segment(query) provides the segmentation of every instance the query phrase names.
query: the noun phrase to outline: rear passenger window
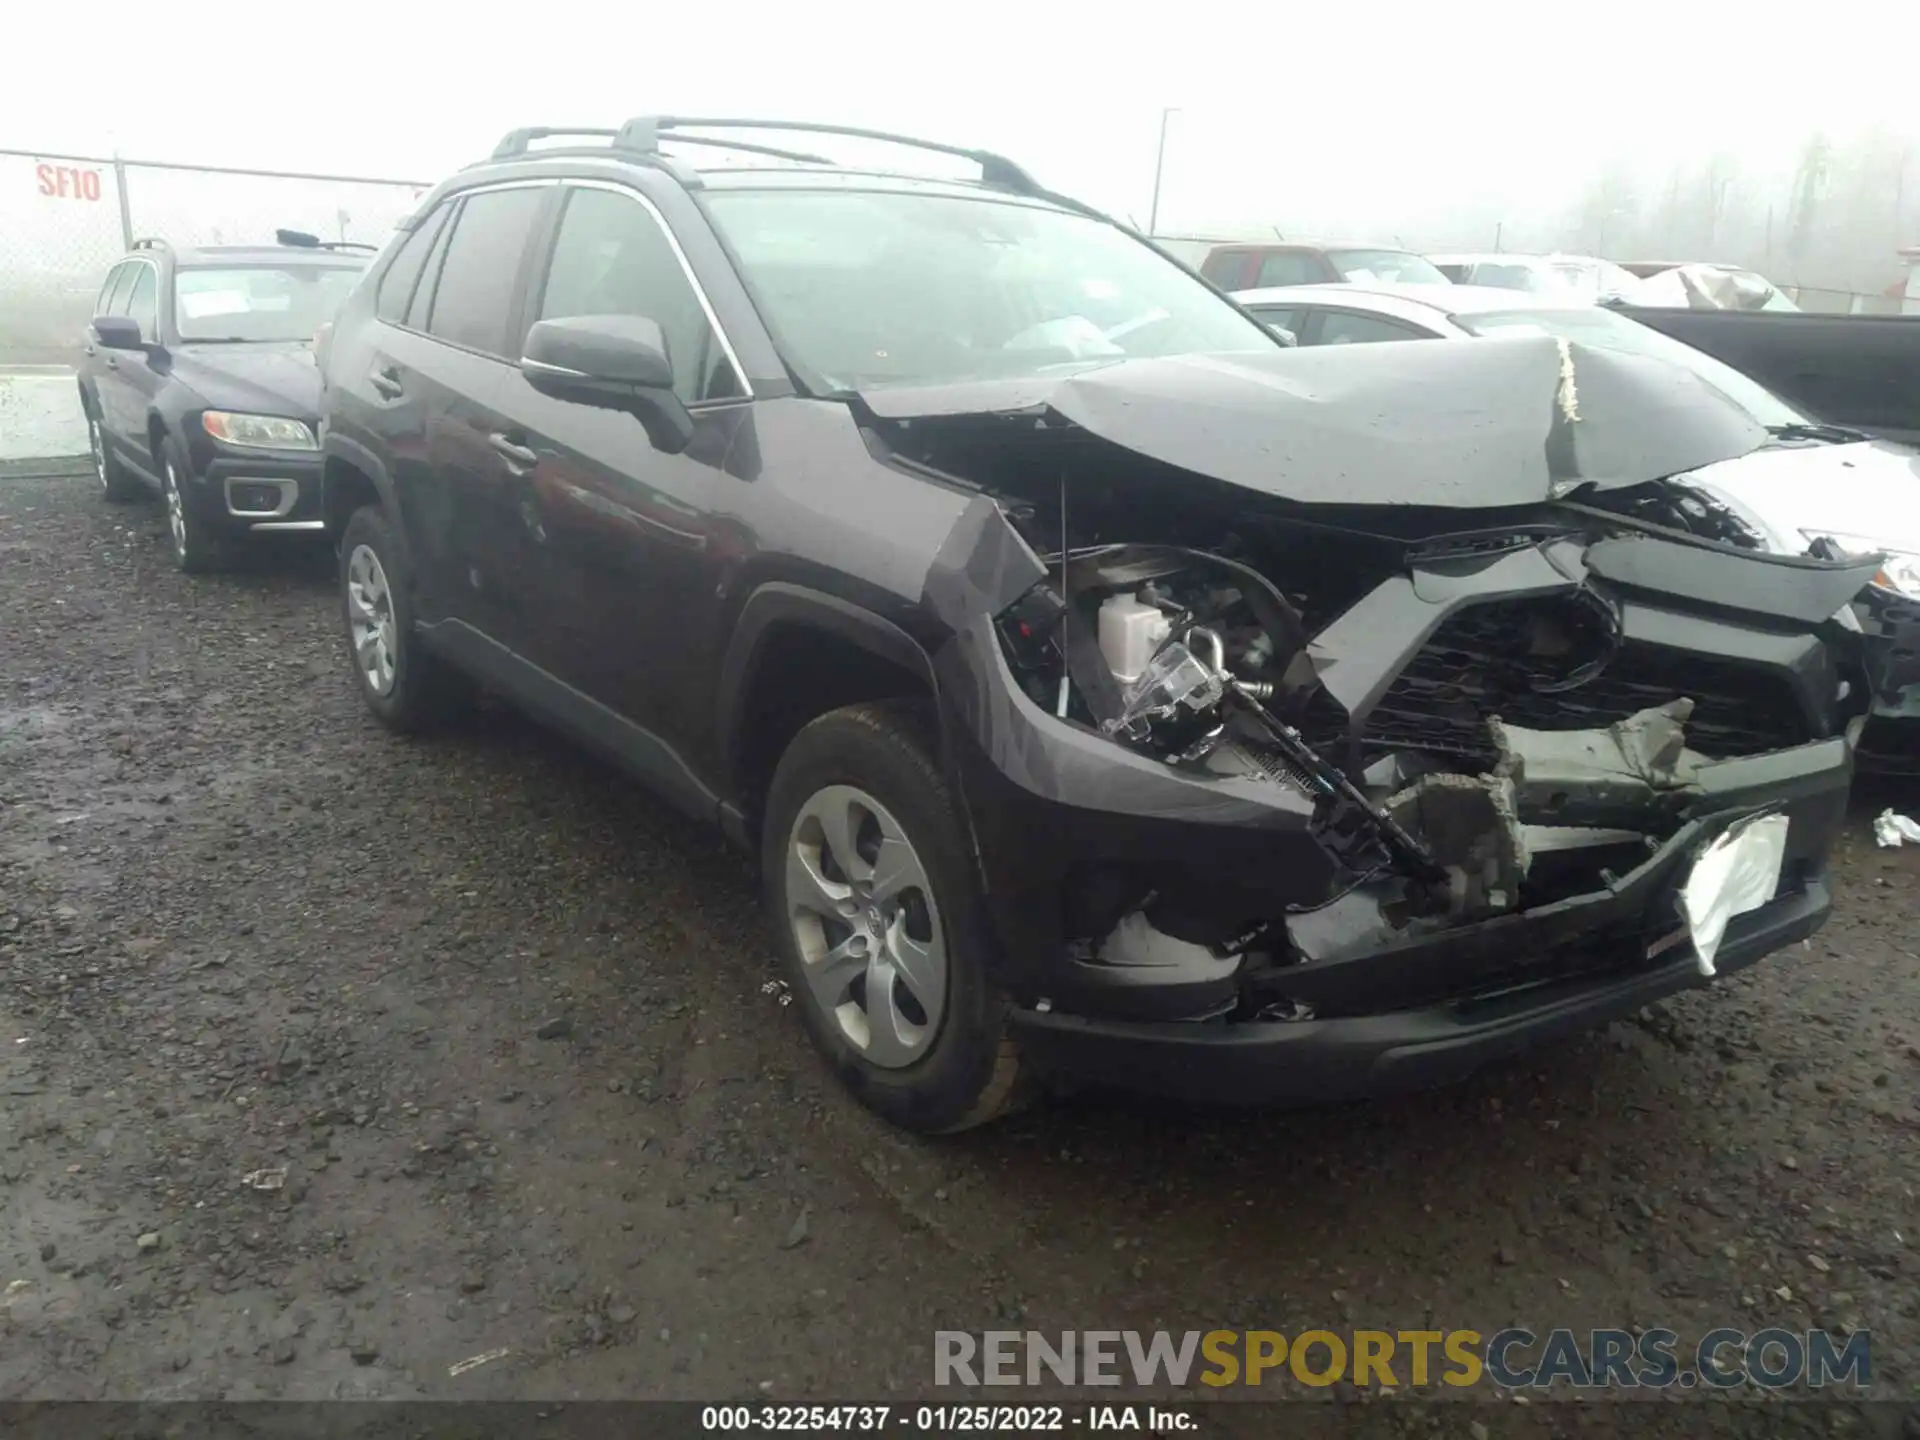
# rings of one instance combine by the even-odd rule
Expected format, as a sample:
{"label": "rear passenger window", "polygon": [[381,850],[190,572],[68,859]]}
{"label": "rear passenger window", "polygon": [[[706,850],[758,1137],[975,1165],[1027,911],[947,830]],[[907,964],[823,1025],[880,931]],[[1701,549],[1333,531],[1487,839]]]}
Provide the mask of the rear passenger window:
{"label": "rear passenger window", "polygon": [[132,269],[144,267],[131,262],[124,262],[111,270],[100,295],[95,313],[99,315],[113,315],[124,314],[124,305],[132,284]]}
{"label": "rear passenger window", "polygon": [[1263,255],[1253,288],[1269,288],[1305,284],[1320,283],[1324,277],[1324,272],[1316,257],[1310,254],[1298,252],[1283,252]]}
{"label": "rear passenger window", "polygon": [[452,344],[503,357],[509,351],[509,334],[516,276],[529,237],[548,190],[541,186],[478,192],[467,198],[454,225],[434,290],[427,330]]}
{"label": "rear passenger window", "polygon": [[602,189],[580,188],[569,192],[537,311],[539,320],[595,315],[640,316],[654,320],[662,330],[673,370],[675,391],[685,403],[739,397],[745,392],[660,222],[637,197]]}
{"label": "rear passenger window", "polygon": [[458,212],[454,205],[449,204],[446,208],[446,218],[441,225],[426,256],[425,266],[408,304],[404,323],[407,328],[420,331],[426,330],[439,275]]}
{"label": "rear passenger window", "polygon": [[417,284],[444,223],[449,207],[442,204],[404,239],[381,279],[376,304],[378,318],[392,324],[403,324]]}
{"label": "rear passenger window", "polygon": [[1242,252],[1216,252],[1208,255],[1201,268],[1201,276],[1222,290],[1230,292],[1241,288],[1248,257]]}
{"label": "rear passenger window", "polygon": [[143,263],[134,266],[135,277],[126,304],[126,314],[139,324],[142,339],[152,343],[157,340],[158,303],[156,274],[152,266]]}

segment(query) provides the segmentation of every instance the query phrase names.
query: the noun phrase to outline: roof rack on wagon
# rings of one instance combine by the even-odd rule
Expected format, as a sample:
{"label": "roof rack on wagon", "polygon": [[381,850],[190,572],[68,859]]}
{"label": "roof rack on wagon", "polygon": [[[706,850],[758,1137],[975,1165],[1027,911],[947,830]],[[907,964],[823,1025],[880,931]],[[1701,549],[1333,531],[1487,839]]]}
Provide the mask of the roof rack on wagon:
{"label": "roof rack on wagon", "polygon": [[[495,163],[541,153],[533,150],[534,143],[551,138],[582,137],[608,140],[607,150],[665,168],[692,185],[699,182],[660,151],[662,141],[761,155],[797,163],[833,166],[836,162],[822,155],[739,139],[686,133],[690,129],[775,131],[882,142],[971,161],[981,167],[980,183],[989,187],[1056,201],[1062,199],[1040,185],[1024,167],[995,152],[946,144],[881,130],[819,122],[716,117],[650,115],[634,117],[616,129],[554,126],[526,127],[507,132],[485,163]],[[587,147],[559,147],[562,153]]]}

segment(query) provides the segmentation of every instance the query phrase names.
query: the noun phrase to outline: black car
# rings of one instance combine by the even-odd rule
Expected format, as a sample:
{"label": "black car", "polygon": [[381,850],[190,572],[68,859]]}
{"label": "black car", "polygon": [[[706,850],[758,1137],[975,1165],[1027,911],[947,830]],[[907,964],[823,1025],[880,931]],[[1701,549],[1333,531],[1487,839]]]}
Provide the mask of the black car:
{"label": "black car", "polygon": [[77,378],[97,477],[107,498],[121,502],[156,489],[166,502],[174,554],[182,570],[213,569],[250,535],[319,531],[318,374],[310,351],[316,333],[355,285],[373,247],[327,243],[300,232],[280,231],[276,246],[176,248],[156,239],[140,239],[105,279]]}
{"label": "black car", "polygon": [[[979,166],[977,182],[862,172],[765,142],[766,122],[640,119],[614,132],[521,131],[430,194],[346,305],[323,347],[324,520],[337,543],[348,654],[372,713],[403,732],[448,716],[482,683],[567,731],[758,854],[783,969],[817,1045],[866,1104],[907,1127],[950,1131],[1004,1111],[1029,1075],[1239,1101],[1315,1101],[1428,1083],[1735,970],[1813,932],[1829,912],[1827,856],[1843,819],[1862,684],[1837,614],[1868,577],[1861,563],[1761,556],[1725,543],[1662,477],[1753,448],[1753,423],[1675,368],[1540,337],[1493,345],[1294,349],[1134,232],[1043,188],[1001,156],[899,140]],[[749,162],[701,170],[682,157],[713,145]]]}

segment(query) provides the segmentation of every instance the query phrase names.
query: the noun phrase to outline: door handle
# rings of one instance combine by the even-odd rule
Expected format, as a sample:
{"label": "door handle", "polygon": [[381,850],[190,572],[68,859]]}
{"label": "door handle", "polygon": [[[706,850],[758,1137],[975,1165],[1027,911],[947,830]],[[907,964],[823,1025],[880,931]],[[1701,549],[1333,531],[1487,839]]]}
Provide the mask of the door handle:
{"label": "door handle", "polygon": [[91,343],[87,343],[83,349],[83,354],[89,357],[96,355],[96,349],[95,345]]}
{"label": "door handle", "polygon": [[505,460],[508,471],[517,477],[525,476],[537,466],[539,457],[537,453],[506,433],[496,432],[488,436],[488,445]]}
{"label": "door handle", "polygon": [[116,357],[110,356],[105,360],[106,368],[113,369],[118,369],[118,362]]}
{"label": "door handle", "polygon": [[369,383],[375,391],[385,398],[391,399],[400,397],[403,389],[397,371],[392,367],[377,367],[369,374]]}

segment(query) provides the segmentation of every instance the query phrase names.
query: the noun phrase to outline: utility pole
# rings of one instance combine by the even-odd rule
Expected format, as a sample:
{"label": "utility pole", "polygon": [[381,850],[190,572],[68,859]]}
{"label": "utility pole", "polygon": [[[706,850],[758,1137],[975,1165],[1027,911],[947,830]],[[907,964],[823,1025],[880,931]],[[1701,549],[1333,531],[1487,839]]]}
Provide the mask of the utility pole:
{"label": "utility pole", "polygon": [[1903,228],[1906,174],[1911,155],[1911,140],[1902,146],[1897,169],[1893,209],[1894,242],[1896,250],[1903,248],[1906,237]]}
{"label": "utility pole", "polygon": [[1162,107],[1148,231],[1149,236],[1157,234],[1157,221],[1169,117],[1178,111],[1178,107]]}

